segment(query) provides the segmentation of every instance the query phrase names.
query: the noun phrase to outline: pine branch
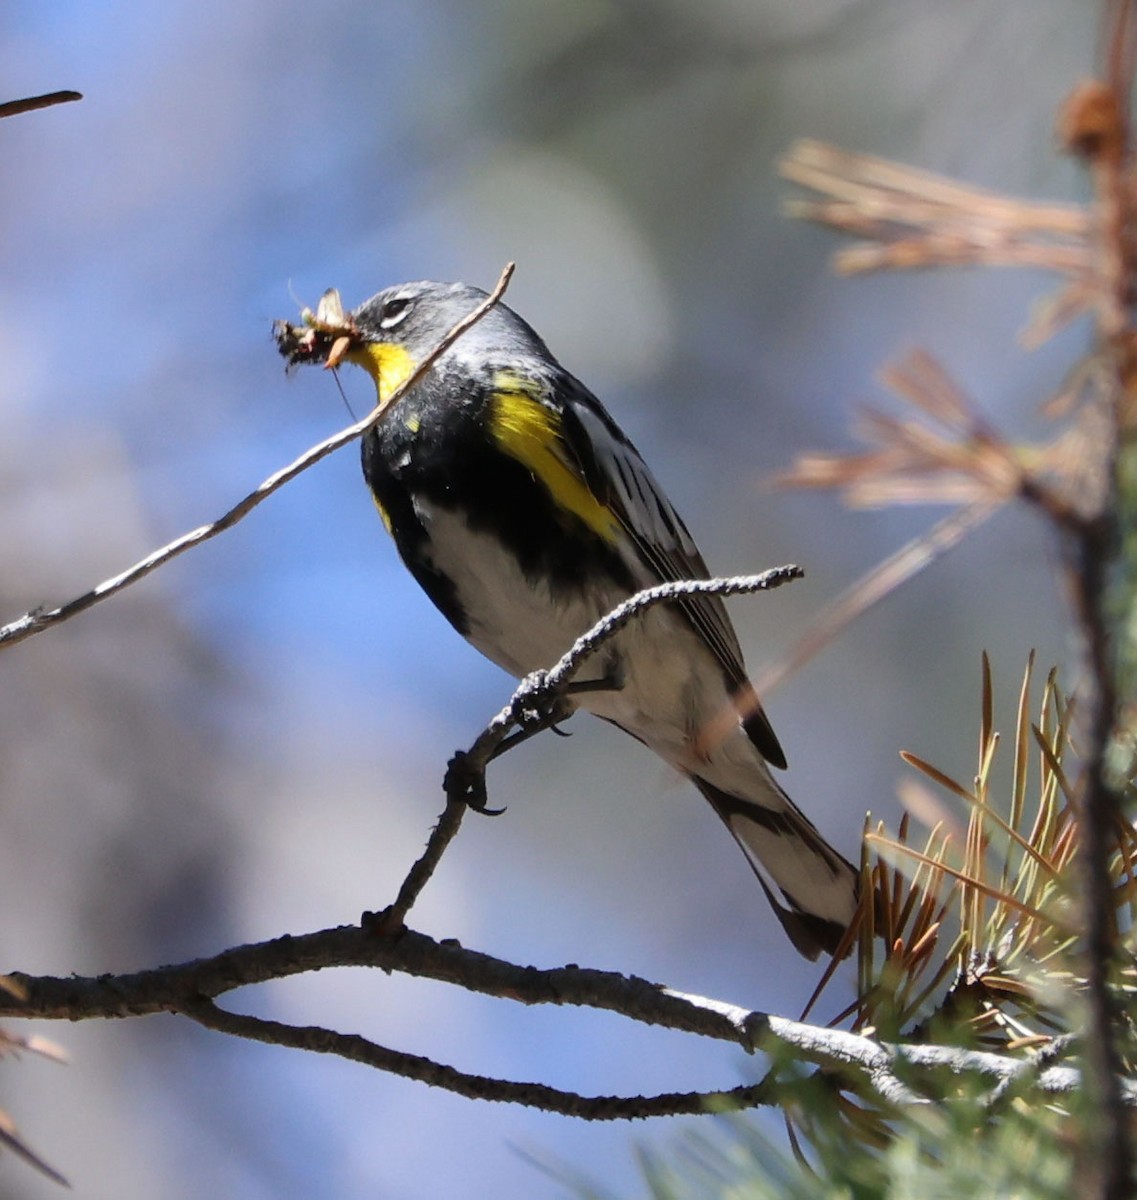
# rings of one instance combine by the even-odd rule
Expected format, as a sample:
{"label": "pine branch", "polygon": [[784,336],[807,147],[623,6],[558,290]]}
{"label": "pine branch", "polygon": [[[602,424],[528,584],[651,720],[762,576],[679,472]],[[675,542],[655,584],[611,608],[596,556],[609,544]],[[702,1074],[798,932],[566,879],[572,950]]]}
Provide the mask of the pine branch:
{"label": "pine branch", "polygon": [[[1081,1085],[1077,1069],[1026,1058],[934,1045],[885,1043],[861,1034],[816,1026],[702,996],[680,992],[636,977],[575,966],[547,969],[523,966],[407,929],[395,938],[378,936],[365,926],[345,926],[232,948],[212,957],[128,974],[62,978],[12,973],[17,989],[0,993],[0,1017],[78,1021],[174,1013],[234,1036],[332,1054],[478,1098],[506,1100],[591,1119],[613,1119],[696,1111],[700,1103],[774,1104],[788,1098],[775,1078],[758,1087],[649,1097],[586,1097],[548,1087],[468,1075],[431,1060],[381,1047],[362,1038],[315,1027],[297,1027],[227,1012],[213,1002],[235,989],[334,967],[372,968],[446,983],[474,992],[526,1004],[572,1005],[611,1012],[635,1021],[735,1044],[750,1052],[759,1049],[837,1074],[842,1085],[888,1106],[932,1103],[942,1093],[943,1073],[977,1078],[1001,1098],[1008,1088],[1029,1084],[1045,1096],[1069,1095]],[[1137,1086],[1126,1080],[1121,1093],[1126,1106],[1137,1106]]]}

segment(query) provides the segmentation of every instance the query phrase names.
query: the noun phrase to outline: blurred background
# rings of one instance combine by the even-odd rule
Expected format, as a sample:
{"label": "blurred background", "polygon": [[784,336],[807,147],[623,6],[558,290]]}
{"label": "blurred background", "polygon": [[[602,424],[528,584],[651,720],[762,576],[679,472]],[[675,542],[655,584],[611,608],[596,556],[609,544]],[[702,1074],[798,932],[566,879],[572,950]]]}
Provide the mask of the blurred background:
{"label": "blurred background", "polygon": [[[855,406],[882,398],[873,371],[914,344],[940,355],[995,423],[1016,438],[1039,433],[1038,410],[1086,343],[1082,328],[1027,356],[1014,343],[1047,279],[1022,272],[963,272],[838,281],[827,268],[836,237],[780,218],[776,159],[798,136],[818,137],[1015,193],[1069,200],[1084,191],[1077,169],[1054,153],[1054,107],[1093,63],[1096,6],[1035,0],[449,0],[121,0],[113,5],[15,0],[0,8],[4,99],[74,87],[83,102],[2,121],[0,548],[2,619],[68,598],[225,509],[265,476],[350,419],[328,374],[284,374],[269,327],[335,285],[351,307],[390,282],[429,277],[492,285],[506,260],[519,264],[508,298],[617,415],[686,517],[713,569],[727,574],[798,561],[805,582],[731,607],[752,669],[778,656],[841,588],[940,515],[932,509],[850,514],[831,496],[763,492],[762,479],[807,448],[845,448]],[[444,763],[506,701],[513,684],[454,635],[400,567],[363,487],[354,445],[308,472],[232,531],[93,612],[4,653],[0,717],[0,968],[57,974],[132,970],[348,921],[387,903],[441,808]],[[73,1063],[4,1062],[0,1101],[82,1198],[562,1196],[531,1157],[572,1164],[624,1195],[639,1194],[635,1147],[664,1145],[692,1122],[593,1125],[462,1099],[339,1061],[228,1040],[171,1018],[36,1027],[68,1049]],[[568,741],[542,736],[492,769],[491,796],[508,814],[468,821],[413,915],[413,926],[519,962],[612,968],[765,1010],[796,1016],[818,976],[785,942],[742,858],[701,800],[626,736],[579,717]],[[1052,546],[1028,514],[1008,511],[856,625],[766,703],[790,761],[785,787],[850,856],[867,810],[895,822],[904,748],[966,779],[974,772],[980,651],[992,653],[1002,727],[1009,726],[1026,653],[1069,666]],[[373,972],[337,971],[227,999],[283,1020],[333,1026],[473,1071],[602,1094],[731,1087],[761,1069],[737,1050],[586,1013],[530,1010]],[[0,1197],[57,1197],[58,1189],[9,1156],[0,1159]],[[356,415],[373,402],[366,377],[342,375]],[[822,1017],[849,999],[844,977]]]}

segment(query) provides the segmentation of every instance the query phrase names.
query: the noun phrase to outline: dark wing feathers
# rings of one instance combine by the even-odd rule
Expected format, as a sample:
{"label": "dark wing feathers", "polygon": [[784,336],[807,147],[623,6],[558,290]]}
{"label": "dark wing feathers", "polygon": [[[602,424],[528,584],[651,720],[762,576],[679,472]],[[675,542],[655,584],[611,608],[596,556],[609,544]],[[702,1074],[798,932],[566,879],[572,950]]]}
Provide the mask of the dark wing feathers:
{"label": "dark wing feathers", "polygon": [[[592,492],[616,514],[646,565],[661,582],[709,577],[707,566],[687,528],[637,452],[590,392],[568,374],[559,381],[566,401],[562,421],[562,436]],[[678,606],[718,659],[732,693],[749,689],[740,646],[720,597],[707,595],[683,599]],[[785,754],[760,706],[743,721],[747,733],[761,754],[776,767],[786,767]]]}

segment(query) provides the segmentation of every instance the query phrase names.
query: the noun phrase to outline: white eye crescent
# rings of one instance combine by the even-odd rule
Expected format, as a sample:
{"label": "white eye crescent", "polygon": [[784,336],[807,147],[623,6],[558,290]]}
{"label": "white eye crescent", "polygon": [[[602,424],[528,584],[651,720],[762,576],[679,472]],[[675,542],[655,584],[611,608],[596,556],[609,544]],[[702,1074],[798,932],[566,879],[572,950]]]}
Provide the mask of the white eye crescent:
{"label": "white eye crescent", "polygon": [[379,320],[379,327],[385,329],[392,329],[400,323],[409,315],[411,308],[411,300],[406,297],[395,297],[385,302]]}

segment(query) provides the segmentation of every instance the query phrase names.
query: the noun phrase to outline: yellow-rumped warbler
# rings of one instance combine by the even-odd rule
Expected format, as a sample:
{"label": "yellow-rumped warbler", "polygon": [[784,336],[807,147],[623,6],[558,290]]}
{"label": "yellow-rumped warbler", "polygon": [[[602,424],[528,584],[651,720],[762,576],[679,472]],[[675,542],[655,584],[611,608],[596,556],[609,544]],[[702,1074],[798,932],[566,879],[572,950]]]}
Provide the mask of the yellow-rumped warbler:
{"label": "yellow-rumped warbler", "polygon": [[[578,636],[625,598],[659,582],[707,577],[707,567],[688,531],[638,453],[597,399],[556,361],[533,329],[500,301],[450,347],[363,439],[363,469],[380,514],[409,570],[450,623],[487,657],[518,678],[552,665]],[[792,942],[808,957],[835,950],[857,907],[858,874],[786,796],[768,769],[787,765],[782,749],[746,678],[739,642],[719,596],[702,595],[654,608],[638,617],[583,664],[571,703],[610,721],[647,745],[696,784],[742,848]],[[385,289],[336,324],[332,322],[302,331],[281,321],[276,327],[280,350],[293,362],[347,360],[365,368],[375,380],[381,407],[452,327],[487,298],[480,289],[458,284],[414,282]],[[329,309],[340,313],[334,291]]]}

